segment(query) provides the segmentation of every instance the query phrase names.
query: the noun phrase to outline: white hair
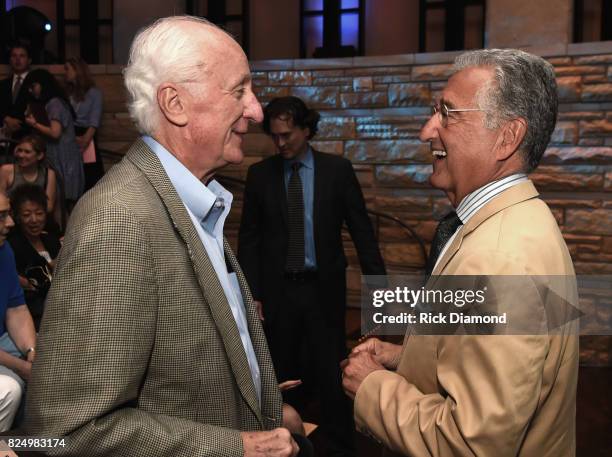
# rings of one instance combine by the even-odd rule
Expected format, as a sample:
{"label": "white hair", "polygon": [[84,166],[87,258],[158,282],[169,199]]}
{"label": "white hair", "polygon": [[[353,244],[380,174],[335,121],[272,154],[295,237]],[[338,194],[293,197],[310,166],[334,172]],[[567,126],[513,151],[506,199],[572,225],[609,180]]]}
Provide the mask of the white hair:
{"label": "white hair", "polygon": [[166,82],[182,83],[200,80],[206,65],[203,51],[203,34],[194,35],[192,29],[184,27],[188,23],[202,24],[220,31],[230,37],[230,35],[205,19],[191,16],[173,16],[160,19],[138,32],[132,44],[128,63],[124,71],[124,81],[128,94],[128,109],[140,132],[144,134],[153,134],[159,123],[161,114],[157,101],[157,90],[160,84]]}

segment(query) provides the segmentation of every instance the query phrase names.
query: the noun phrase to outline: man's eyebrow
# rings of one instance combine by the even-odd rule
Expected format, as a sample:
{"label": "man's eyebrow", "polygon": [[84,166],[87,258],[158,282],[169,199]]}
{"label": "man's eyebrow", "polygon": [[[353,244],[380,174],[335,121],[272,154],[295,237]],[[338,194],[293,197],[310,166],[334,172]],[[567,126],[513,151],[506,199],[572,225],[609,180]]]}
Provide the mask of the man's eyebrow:
{"label": "man's eyebrow", "polygon": [[241,80],[232,87],[232,90],[234,90],[249,83],[251,80],[251,76],[250,74],[246,74]]}
{"label": "man's eyebrow", "polygon": [[441,106],[443,104],[447,106],[447,108],[451,109],[455,108],[455,104],[453,102],[446,99],[442,97],[439,102]]}

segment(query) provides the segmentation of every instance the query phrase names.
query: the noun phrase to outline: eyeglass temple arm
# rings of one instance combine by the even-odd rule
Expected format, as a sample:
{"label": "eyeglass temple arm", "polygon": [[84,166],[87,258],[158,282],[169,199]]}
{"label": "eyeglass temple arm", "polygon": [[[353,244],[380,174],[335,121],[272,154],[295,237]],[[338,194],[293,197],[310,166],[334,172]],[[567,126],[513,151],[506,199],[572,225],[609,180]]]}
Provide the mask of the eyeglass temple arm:
{"label": "eyeglass temple arm", "polygon": [[475,111],[484,111],[481,109],[474,108],[468,109],[448,109],[447,107],[447,112],[458,112]]}

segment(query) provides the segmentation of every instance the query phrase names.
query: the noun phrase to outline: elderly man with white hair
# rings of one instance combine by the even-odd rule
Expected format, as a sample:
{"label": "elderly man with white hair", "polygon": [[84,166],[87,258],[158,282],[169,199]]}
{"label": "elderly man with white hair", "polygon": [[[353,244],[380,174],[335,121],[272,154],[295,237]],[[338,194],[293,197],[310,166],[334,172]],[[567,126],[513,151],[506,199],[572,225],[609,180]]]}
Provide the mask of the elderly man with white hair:
{"label": "elderly man with white hair", "polygon": [[203,20],[190,17],[172,17],[159,20],[135,36],[124,78],[130,97],[129,109],[143,135],[123,158],[79,203],[73,212],[48,297],[40,335],[40,350],[28,391],[25,426],[29,435],[65,437],[64,446],[55,448],[53,454],[76,456],[295,456],[299,449],[288,430],[283,427],[282,402],[263,331],[244,276],[222,232],[233,196],[212,178],[225,165],[242,161],[241,142],[250,122],[262,121],[262,110],[253,92],[247,58],[237,43],[225,32]]}

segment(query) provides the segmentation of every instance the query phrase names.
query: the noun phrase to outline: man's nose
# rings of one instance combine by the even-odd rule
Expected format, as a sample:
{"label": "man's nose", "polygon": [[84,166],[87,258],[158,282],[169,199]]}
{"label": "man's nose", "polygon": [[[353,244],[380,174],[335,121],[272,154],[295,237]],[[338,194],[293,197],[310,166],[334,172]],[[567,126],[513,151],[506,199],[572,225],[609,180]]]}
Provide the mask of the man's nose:
{"label": "man's nose", "polygon": [[263,111],[261,105],[253,92],[250,92],[248,99],[246,100],[246,104],[244,112],[244,116],[248,119],[253,122],[260,123],[263,121]]}
{"label": "man's nose", "polygon": [[438,118],[439,118],[438,114],[432,114],[428,120],[423,126],[420,131],[419,136],[420,141],[424,142],[428,142],[438,137],[438,129],[440,125]]}
{"label": "man's nose", "polygon": [[11,228],[15,226],[14,220],[13,219],[11,215],[9,215],[11,214],[7,215],[5,222],[5,227]]}

